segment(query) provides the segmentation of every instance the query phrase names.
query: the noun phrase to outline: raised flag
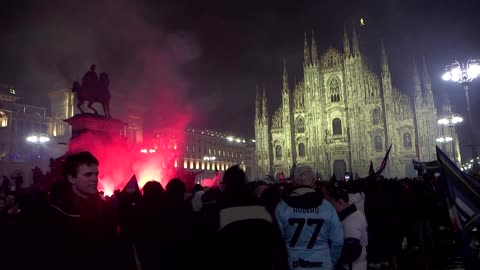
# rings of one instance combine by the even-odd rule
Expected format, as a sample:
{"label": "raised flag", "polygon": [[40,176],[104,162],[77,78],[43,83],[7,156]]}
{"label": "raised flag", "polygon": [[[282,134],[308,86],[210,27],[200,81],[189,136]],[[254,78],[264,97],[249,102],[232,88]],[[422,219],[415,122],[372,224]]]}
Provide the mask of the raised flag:
{"label": "raised flag", "polygon": [[122,191],[122,193],[135,193],[140,192],[140,190],[137,179],[135,175],[133,175],[126,185]]}
{"label": "raised flag", "polygon": [[389,155],[392,145],[392,143],[387,151],[385,156],[381,164],[379,169],[376,173],[377,176],[381,175],[386,167],[388,161]]}
{"label": "raised flag", "polygon": [[479,258],[480,252],[480,247],[476,244],[478,239],[473,239],[472,234],[480,229],[480,183],[459,169],[440,148],[436,147],[437,159],[440,166],[441,174],[444,180],[446,196],[449,209],[449,213],[454,229],[460,233],[464,259],[469,260],[473,258]]}
{"label": "raised flag", "polygon": [[372,160],[370,161],[369,174],[370,175],[371,175],[375,173]]}

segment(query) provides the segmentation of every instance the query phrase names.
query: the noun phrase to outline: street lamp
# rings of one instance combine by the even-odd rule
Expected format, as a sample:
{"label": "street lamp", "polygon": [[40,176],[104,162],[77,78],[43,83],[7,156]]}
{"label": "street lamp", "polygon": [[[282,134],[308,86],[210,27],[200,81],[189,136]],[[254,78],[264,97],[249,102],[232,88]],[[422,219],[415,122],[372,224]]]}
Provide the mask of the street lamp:
{"label": "street lamp", "polygon": [[447,143],[453,141],[453,138],[451,137],[440,137],[436,139],[437,142],[442,143]]}
{"label": "street lamp", "polygon": [[[472,117],[471,113],[469,95],[468,91],[470,83],[477,77],[480,75],[480,60],[469,59],[466,64],[456,61],[450,65],[446,66],[446,71],[441,78],[446,81],[451,81],[456,82],[463,86],[465,93],[467,105],[468,119],[470,126],[469,128],[470,132],[470,136],[472,152],[473,158],[479,157],[477,151],[474,141],[474,137]],[[479,167],[478,163],[474,163],[474,171],[479,172]]]}
{"label": "street lamp", "polygon": [[[456,124],[461,123],[463,122],[463,118],[457,114],[454,114],[450,113],[441,118],[437,121],[438,124],[441,128],[441,134],[443,138],[445,136],[444,132],[444,128],[447,127],[450,129],[450,134],[453,135],[453,129]],[[456,150],[455,143],[453,143],[452,146],[452,150],[453,158],[452,158],[455,162],[455,163],[459,162],[459,165],[461,161],[457,160]],[[444,150],[446,151],[445,147]]]}
{"label": "street lamp", "polygon": [[33,135],[26,138],[27,141],[32,143],[39,144],[45,143],[50,141],[50,138],[46,136],[41,136]]}
{"label": "street lamp", "polygon": [[447,126],[452,127],[458,123],[459,123],[463,122],[463,118],[457,115],[452,115],[450,116],[446,116],[442,118],[437,121],[439,125],[443,125]]}
{"label": "street lamp", "polygon": [[35,159],[40,158],[40,149],[41,145],[50,141],[50,138],[46,136],[42,135],[31,135],[26,138],[27,141],[36,145],[34,148],[35,154],[34,152],[35,158]]}

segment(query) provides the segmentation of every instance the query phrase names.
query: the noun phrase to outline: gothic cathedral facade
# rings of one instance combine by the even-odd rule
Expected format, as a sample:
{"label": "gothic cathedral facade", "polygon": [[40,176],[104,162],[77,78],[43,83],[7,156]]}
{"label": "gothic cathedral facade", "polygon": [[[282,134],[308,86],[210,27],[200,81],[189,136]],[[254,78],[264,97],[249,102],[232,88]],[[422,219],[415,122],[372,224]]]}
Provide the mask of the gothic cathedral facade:
{"label": "gothic cathedral facade", "polygon": [[415,63],[413,69],[413,98],[396,88],[392,84],[387,55],[382,43],[381,50],[381,74],[374,73],[366,64],[365,57],[360,51],[358,38],[354,28],[351,41],[346,30],[344,34],[344,53],[330,47],[319,57],[313,34],[309,45],[305,34],[304,59],[304,80],[290,89],[286,67],[283,72],[282,105],[270,116],[268,111],[266,92],[257,90],[255,124],[256,154],[259,176],[276,174],[282,172],[287,176],[294,164],[311,166],[324,180],[334,175],[338,178],[343,177],[347,172],[363,177],[368,175],[370,161],[374,163],[375,170],[379,167],[389,146],[392,145],[387,168],[383,175],[394,177],[415,176],[411,160],[431,161],[436,159],[435,147],[439,136],[450,136],[454,138],[453,143],[445,144],[445,149],[454,160],[459,160],[458,137],[454,129],[442,130],[437,125],[438,117],[452,112],[447,101],[439,114],[435,106],[429,75],[424,60],[422,76],[420,76]]}

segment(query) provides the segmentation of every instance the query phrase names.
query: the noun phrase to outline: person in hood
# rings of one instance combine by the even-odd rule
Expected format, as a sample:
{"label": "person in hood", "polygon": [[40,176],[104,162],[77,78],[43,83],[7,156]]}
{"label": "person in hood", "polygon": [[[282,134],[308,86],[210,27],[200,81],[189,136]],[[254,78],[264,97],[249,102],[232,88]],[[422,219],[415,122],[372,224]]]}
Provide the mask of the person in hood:
{"label": "person in hood", "polygon": [[328,201],[324,200],[322,194],[314,190],[315,175],[313,171],[310,167],[298,167],[295,173],[295,177],[294,181],[296,186],[290,195],[278,204],[275,211],[275,216],[289,253],[289,269],[307,268],[313,270],[328,270],[333,269],[341,255],[344,239],[342,224],[339,219],[334,207]]}
{"label": "person in hood", "polygon": [[367,247],[368,243],[367,226],[367,221],[363,214],[357,209],[356,205],[349,202],[349,195],[347,191],[339,185],[331,191],[328,197],[335,208],[343,225],[344,237],[344,245],[341,257],[337,265],[336,269],[355,270],[367,270]]}
{"label": "person in hood", "polygon": [[350,204],[354,204],[356,207],[358,211],[359,211],[365,216],[364,206],[365,202],[365,194],[363,193],[360,180],[349,181],[349,193],[348,195]]}
{"label": "person in hood", "polygon": [[258,204],[253,193],[248,187],[245,172],[237,165],[231,167],[225,172],[222,183],[224,191],[218,201],[219,209],[219,226],[214,247],[216,258],[212,269],[216,269],[245,270],[243,269],[256,270],[270,269],[275,270],[284,270],[288,269],[287,254],[283,241],[271,216],[265,207]]}

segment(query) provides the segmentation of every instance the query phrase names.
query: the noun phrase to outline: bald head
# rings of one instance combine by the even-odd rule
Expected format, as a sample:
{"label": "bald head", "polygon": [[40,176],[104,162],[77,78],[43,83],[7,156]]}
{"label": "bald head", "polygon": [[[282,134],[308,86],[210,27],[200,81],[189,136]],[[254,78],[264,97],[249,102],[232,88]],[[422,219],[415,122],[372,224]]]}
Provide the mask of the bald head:
{"label": "bald head", "polygon": [[303,185],[313,187],[315,178],[315,175],[311,167],[307,166],[301,166],[296,168],[295,173],[295,180],[296,185]]}

